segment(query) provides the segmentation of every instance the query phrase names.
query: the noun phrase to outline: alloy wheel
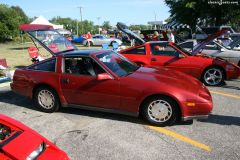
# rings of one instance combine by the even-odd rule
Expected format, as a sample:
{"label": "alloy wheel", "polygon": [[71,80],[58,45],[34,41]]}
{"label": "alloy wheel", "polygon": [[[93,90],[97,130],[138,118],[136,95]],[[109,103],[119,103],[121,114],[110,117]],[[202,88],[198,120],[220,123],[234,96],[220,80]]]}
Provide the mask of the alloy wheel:
{"label": "alloy wheel", "polygon": [[217,68],[212,68],[210,69],[209,69],[205,72],[204,77],[204,81],[209,85],[215,86],[220,84],[221,83],[223,79],[223,75],[221,70]]}
{"label": "alloy wheel", "polygon": [[150,118],[151,119],[156,122],[164,122],[168,121],[171,117],[173,112],[172,109],[171,105],[166,101],[164,100],[156,100],[152,102],[151,102],[148,107],[148,114]]}

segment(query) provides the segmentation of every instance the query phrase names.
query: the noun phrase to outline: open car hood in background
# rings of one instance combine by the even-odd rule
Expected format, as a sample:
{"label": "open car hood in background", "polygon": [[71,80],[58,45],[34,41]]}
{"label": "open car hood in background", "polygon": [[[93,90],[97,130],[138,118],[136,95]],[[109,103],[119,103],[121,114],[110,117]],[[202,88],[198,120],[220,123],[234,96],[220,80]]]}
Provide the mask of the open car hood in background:
{"label": "open car hood in background", "polygon": [[194,55],[198,53],[199,53],[199,51],[215,39],[219,37],[224,34],[224,33],[228,31],[227,29],[223,29],[211,35],[204,40],[197,44],[193,49],[192,54]]}
{"label": "open car hood in background", "polygon": [[130,30],[128,28],[124,23],[118,22],[116,26],[117,26],[117,28],[126,34],[132,39],[135,39],[138,44],[140,45],[146,42],[136,34],[134,33]]}
{"label": "open car hood in background", "polygon": [[77,50],[77,47],[74,45],[62,35],[57,31],[50,25],[34,24],[20,24],[19,27],[20,30],[28,34],[31,38],[36,47],[38,48],[35,43],[34,40],[35,40],[54,56],[60,53],[75,50]]}

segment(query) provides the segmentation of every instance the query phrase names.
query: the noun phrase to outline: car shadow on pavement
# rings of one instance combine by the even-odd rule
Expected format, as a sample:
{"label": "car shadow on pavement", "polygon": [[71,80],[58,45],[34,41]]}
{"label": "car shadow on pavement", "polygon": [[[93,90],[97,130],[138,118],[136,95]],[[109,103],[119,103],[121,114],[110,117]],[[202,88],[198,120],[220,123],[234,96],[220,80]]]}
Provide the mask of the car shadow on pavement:
{"label": "car shadow on pavement", "polygon": [[240,90],[240,87],[233,86],[227,85],[225,86],[221,86],[221,88],[231,89]]}
{"label": "car shadow on pavement", "polygon": [[0,102],[7,103],[5,104],[15,105],[21,107],[27,108],[33,110],[38,111],[36,107],[34,106],[34,102],[30,99],[26,97],[19,95],[9,90],[0,90]]}
{"label": "car shadow on pavement", "polygon": [[[139,124],[144,125],[149,125],[141,116],[137,117],[133,117],[125,115],[111,113],[96,111],[92,111],[75,108],[69,108],[71,107],[67,108],[62,108],[58,111],[61,113],[63,113],[75,115],[87,116],[95,118],[110,119],[110,120],[127,122]],[[7,103],[5,104],[10,104],[9,106],[10,108],[12,104],[13,105],[37,111],[39,111],[37,107],[35,107],[34,101],[28,98],[17,94],[13,92],[8,89],[9,90],[0,90],[0,102]],[[180,121],[173,125],[190,125],[194,122],[191,121],[182,122],[184,121],[182,121]]]}
{"label": "car shadow on pavement", "polygon": [[240,117],[229,116],[223,115],[218,115],[210,114],[208,118],[209,119],[199,120],[197,121],[208,123],[212,123],[222,125],[233,125],[240,126]]}
{"label": "car shadow on pavement", "polygon": [[[134,123],[144,125],[149,125],[151,124],[147,123],[141,115],[138,117],[134,117],[126,115],[112,113],[96,111],[85,110],[81,109],[73,108],[61,108],[60,112],[63,113],[71,114],[76,115],[87,116],[97,118],[108,119],[116,121],[120,121]],[[192,121],[188,121],[182,122],[184,121],[180,121],[173,125],[190,125],[194,122]]]}

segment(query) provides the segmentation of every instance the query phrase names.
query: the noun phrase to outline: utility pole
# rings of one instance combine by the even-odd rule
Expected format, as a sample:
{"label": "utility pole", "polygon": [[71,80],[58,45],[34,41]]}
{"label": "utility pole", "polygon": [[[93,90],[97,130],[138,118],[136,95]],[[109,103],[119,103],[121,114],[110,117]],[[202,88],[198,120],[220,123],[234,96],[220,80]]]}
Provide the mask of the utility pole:
{"label": "utility pole", "polygon": [[[80,12],[80,16],[81,28],[81,32],[83,35],[83,30],[82,17],[82,8],[84,7],[78,6],[80,7],[76,7],[79,8]],[[78,28],[78,27],[77,26],[77,28]]]}
{"label": "utility pole", "polygon": [[[156,23],[156,12],[154,10],[154,16],[155,20],[154,18],[155,22]],[[156,28],[157,28],[155,23],[154,29],[156,30]]]}
{"label": "utility pole", "polygon": [[98,29],[100,35],[100,25],[99,21],[101,18],[102,17],[97,17],[98,23]]}

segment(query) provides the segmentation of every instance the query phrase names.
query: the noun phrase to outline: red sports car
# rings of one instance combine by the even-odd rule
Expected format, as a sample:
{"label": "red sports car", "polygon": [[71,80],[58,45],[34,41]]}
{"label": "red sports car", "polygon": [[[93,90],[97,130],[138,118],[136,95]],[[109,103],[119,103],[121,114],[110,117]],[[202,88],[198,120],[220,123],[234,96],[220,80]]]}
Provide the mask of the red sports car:
{"label": "red sports car", "polygon": [[[60,52],[51,53],[55,55],[52,58],[42,61],[22,69],[16,69],[11,87],[13,91],[20,94],[34,99],[39,109],[45,112],[52,112],[56,111],[61,107],[75,107],[92,110],[97,110],[137,116],[141,114],[151,123],[163,126],[172,124],[181,118],[185,120],[196,118],[206,118],[212,110],[212,99],[208,90],[201,82],[194,78],[185,74],[165,68],[150,68],[140,67],[131,62],[124,57],[110,50],[78,50],[73,46],[69,50],[64,41],[54,44],[59,48]],[[43,46],[47,48],[36,35],[52,34],[59,38],[58,32],[46,28],[34,29],[29,25],[21,29],[28,30],[30,35],[40,42]],[[53,40],[53,43],[57,42]]]}
{"label": "red sports car", "polygon": [[3,160],[54,160],[69,160],[69,159],[65,152],[62,151],[56,146],[45,138],[34,131],[20,122],[13,119],[4,115],[0,114],[0,159]]}
{"label": "red sports car", "polygon": [[158,41],[146,42],[127,28],[123,23],[118,23],[117,26],[118,28],[136,40],[137,45],[120,51],[120,53],[126,57],[130,60],[142,66],[162,66],[176,70],[180,71],[193,76],[199,79],[207,85],[215,86],[220,85],[224,82],[225,79],[232,79],[240,77],[240,69],[238,66],[220,58],[211,58],[207,56],[199,54],[197,55],[193,55],[189,52],[183,49],[178,45],[171,42],[163,42]]}

